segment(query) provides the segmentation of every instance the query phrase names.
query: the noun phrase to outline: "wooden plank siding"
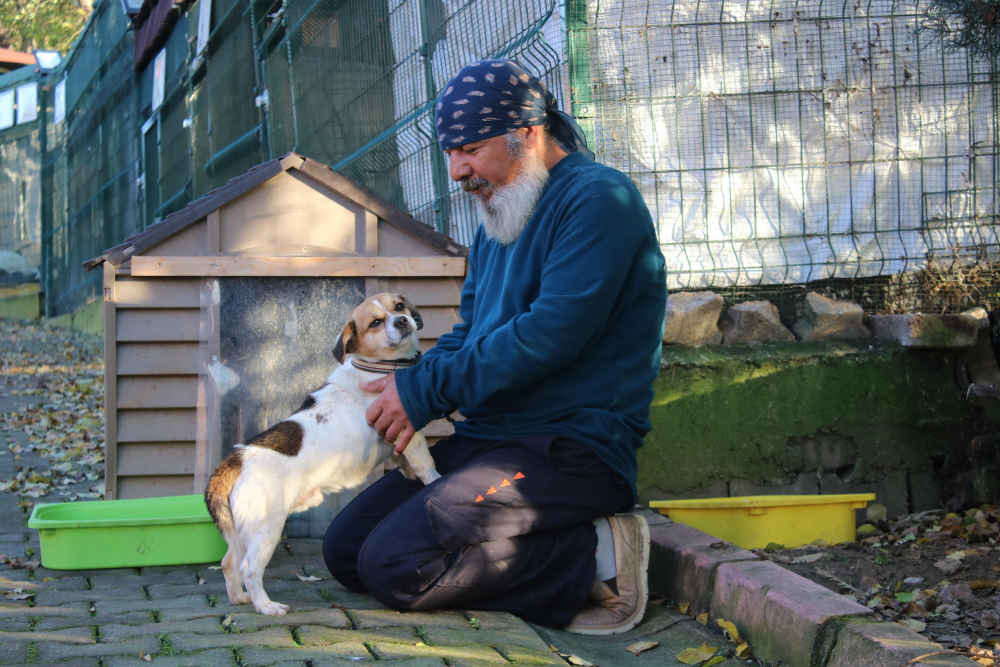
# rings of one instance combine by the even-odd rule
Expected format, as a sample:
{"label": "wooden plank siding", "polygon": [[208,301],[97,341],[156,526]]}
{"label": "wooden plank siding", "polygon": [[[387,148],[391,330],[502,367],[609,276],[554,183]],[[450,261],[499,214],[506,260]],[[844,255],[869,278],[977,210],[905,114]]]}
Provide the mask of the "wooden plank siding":
{"label": "wooden plank siding", "polygon": [[194,475],[195,453],[196,442],[162,443],[123,443],[119,445],[118,460],[118,477],[138,476]]}
{"label": "wooden plank siding", "polygon": [[116,356],[119,375],[198,375],[199,343],[167,343],[118,343]]}
{"label": "wooden plank siding", "polygon": [[196,440],[197,409],[118,410],[118,442],[192,442]]}
{"label": "wooden plank siding", "polygon": [[195,493],[193,486],[193,475],[178,475],[174,476],[124,476],[119,478],[120,492],[120,498],[147,498],[177,495],[187,495]]}
{"label": "wooden plank siding", "polygon": [[212,256],[134,256],[131,261],[131,276],[183,276],[292,277],[337,277],[394,276],[398,277],[417,276],[465,276],[466,262],[465,257],[426,256],[422,257],[286,257]]}
{"label": "wooden plank siding", "polygon": [[198,375],[187,376],[118,376],[118,409],[197,408]]}
{"label": "wooden plank siding", "polygon": [[199,327],[200,309],[121,309],[117,311],[117,342],[197,342],[199,338]]}
{"label": "wooden plank siding", "polygon": [[125,276],[118,276],[116,280],[116,304],[119,309],[138,308],[146,309],[169,308],[200,308],[200,288],[203,281],[198,278],[178,278],[172,279],[160,278],[148,279]]}

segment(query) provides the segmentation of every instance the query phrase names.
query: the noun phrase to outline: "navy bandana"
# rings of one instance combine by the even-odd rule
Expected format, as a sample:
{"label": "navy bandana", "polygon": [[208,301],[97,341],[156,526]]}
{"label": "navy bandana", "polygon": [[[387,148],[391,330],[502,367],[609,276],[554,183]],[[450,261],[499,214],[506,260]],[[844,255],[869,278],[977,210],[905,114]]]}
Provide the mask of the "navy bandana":
{"label": "navy bandana", "polygon": [[442,149],[456,148],[465,144],[505,134],[517,128],[548,124],[553,137],[562,149],[569,153],[580,151],[591,160],[595,155],[588,149],[585,136],[575,119],[559,109],[556,99],[536,77],[528,74],[515,60],[484,60],[464,67],[446,86],[439,99],[435,116],[439,142]]}

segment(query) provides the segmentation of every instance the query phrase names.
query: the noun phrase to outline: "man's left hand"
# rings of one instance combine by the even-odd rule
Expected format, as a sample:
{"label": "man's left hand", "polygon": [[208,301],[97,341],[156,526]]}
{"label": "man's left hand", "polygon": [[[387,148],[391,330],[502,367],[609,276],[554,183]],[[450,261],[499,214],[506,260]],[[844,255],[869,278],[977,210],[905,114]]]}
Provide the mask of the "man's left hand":
{"label": "man's left hand", "polygon": [[394,453],[399,455],[406,449],[415,432],[403,407],[395,383],[394,372],[381,379],[359,385],[363,391],[382,394],[369,407],[366,412],[366,419],[379,433],[383,434],[387,443],[394,444]]}

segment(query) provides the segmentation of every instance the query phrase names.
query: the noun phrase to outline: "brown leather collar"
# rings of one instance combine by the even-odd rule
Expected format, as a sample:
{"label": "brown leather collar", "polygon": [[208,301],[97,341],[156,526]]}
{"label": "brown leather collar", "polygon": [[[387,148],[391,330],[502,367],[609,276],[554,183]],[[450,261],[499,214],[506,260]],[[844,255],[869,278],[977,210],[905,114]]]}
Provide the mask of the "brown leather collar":
{"label": "brown leather collar", "polygon": [[382,374],[389,374],[401,368],[406,368],[415,365],[421,358],[422,354],[419,350],[415,357],[410,359],[387,360],[371,361],[361,361],[354,359],[351,360],[352,365],[356,368],[363,371]]}

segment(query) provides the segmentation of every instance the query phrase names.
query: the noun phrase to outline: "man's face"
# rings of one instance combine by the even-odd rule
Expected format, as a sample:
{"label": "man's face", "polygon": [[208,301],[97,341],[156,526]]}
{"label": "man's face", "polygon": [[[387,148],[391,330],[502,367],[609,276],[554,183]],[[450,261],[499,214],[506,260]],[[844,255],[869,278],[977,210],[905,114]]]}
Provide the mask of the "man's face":
{"label": "man's face", "polygon": [[463,190],[477,196],[482,201],[488,201],[492,195],[493,189],[502,187],[512,182],[519,173],[519,162],[509,153],[505,136],[498,136],[446,150],[450,160],[450,176],[453,180],[462,182]]}

